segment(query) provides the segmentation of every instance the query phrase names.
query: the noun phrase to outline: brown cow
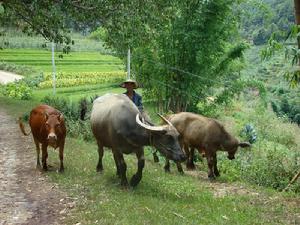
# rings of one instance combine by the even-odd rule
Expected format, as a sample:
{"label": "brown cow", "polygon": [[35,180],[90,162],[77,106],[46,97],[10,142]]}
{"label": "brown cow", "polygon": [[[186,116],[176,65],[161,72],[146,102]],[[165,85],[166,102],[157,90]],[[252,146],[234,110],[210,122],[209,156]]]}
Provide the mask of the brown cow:
{"label": "brown cow", "polygon": [[[40,105],[31,110],[29,121],[29,123],[33,137],[36,146],[37,158],[37,167],[40,167],[40,142],[42,146],[42,160],[43,168],[46,172],[47,168],[47,160],[48,156],[47,147],[50,146],[56,149],[58,146],[59,148],[60,168],[59,171],[62,172],[64,171],[63,159],[63,155],[66,133],[66,129],[63,115],[59,111],[54,108],[47,105]],[[30,134],[25,132],[24,126],[20,117],[19,122],[20,128],[23,134],[27,136]]]}
{"label": "brown cow", "polygon": [[[246,142],[240,142],[234,137],[227,132],[223,126],[217,120],[192,113],[186,112],[182,112],[180,113],[174,114],[168,117],[168,119],[175,127],[178,131],[180,135],[180,143],[183,147],[188,157],[187,167],[192,168],[193,166],[193,156],[195,147],[203,156],[203,152],[207,159],[208,165],[208,178],[213,179],[220,174],[217,168],[217,163],[216,152],[219,150],[228,152],[228,159],[233,160],[238,147],[251,147],[250,143]],[[176,164],[179,172],[183,172],[180,162]],[[166,160],[165,170],[168,171],[170,166],[168,160]],[[192,149],[189,152],[189,146]]]}

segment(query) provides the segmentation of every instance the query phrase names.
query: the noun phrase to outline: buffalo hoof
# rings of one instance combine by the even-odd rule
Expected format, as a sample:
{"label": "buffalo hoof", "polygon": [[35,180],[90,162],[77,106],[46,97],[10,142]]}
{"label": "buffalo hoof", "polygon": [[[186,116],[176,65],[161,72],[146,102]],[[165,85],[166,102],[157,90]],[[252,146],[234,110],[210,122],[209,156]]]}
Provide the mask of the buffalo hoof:
{"label": "buffalo hoof", "polygon": [[64,172],[64,168],[60,168],[59,171],[59,173],[63,173]]}
{"label": "buffalo hoof", "polygon": [[213,175],[208,175],[208,179],[211,181],[213,181],[217,178]]}
{"label": "buffalo hoof", "polygon": [[159,161],[159,160],[158,156],[154,155],[153,158],[155,163],[158,163]]}
{"label": "buffalo hoof", "polygon": [[170,173],[170,166],[165,166],[164,169],[166,173]]}
{"label": "buffalo hoof", "polygon": [[195,170],[195,165],[193,164],[187,164],[186,166],[187,170]]}
{"label": "buffalo hoof", "polygon": [[48,171],[48,168],[45,164],[43,167],[43,171]]}
{"label": "buffalo hoof", "polygon": [[101,167],[97,166],[96,171],[100,173],[103,171],[103,167]]}
{"label": "buffalo hoof", "polygon": [[139,183],[140,182],[142,177],[137,175],[133,175],[130,181],[130,185],[133,187],[136,187]]}
{"label": "buffalo hoof", "polygon": [[220,175],[219,171],[215,171],[214,174],[216,177],[219,177]]}
{"label": "buffalo hoof", "polygon": [[125,180],[121,180],[121,186],[127,188],[128,187],[128,183],[127,179]]}
{"label": "buffalo hoof", "polygon": [[184,175],[184,171],[183,171],[182,167],[178,167],[180,168],[177,168],[179,173],[182,175]]}

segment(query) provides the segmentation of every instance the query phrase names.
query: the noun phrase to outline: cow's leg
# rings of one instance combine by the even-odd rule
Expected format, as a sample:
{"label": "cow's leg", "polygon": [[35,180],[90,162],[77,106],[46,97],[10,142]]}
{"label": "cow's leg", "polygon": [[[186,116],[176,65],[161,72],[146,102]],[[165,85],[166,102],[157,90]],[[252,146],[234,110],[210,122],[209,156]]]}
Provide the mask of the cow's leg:
{"label": "cow's leg", "polygon": [[217,160],[216,153],[214,153],[213,156],[214,170],[214,174],[216,177],[220,176],[220,174],[217,167]]}
{"label": "cow's leg", "polygon": [[37,165],[36,166],[37,168],[41,168],[40,159],[40,146],[39,142],[35,137],[34,140],[36,147],[37,161]]}
{"label": "cow's leg", "polygon": [[119,170],[119,176],[121,180],[121,185],[124,186],[128,186],[128,183],[126,175],[127,166],[124,159],[123,154],[118,152],[114,150],[113,149],[114,156],[115,162],[116,160],[117,170]]}
{"label": "cow's leg", "polygon": [[190,151],[185,150],[186,153],[188,157],[186,165],[187,169],[192,170],[196,169],[195,168],[194,161],[194,153],[195,149],[194,148],[190,148]]}
{"label": "cow's leg", "polygon": [[103,166],[102,162],[104,150],[103,149],[103,145],[98,141],[97,140],[98,149],[98,153],[99,157],[97,166],[96,170],[97,168],[97,172],[99,172],[103,171]]}
{"label": "cow's leg", "polygon": [[64,159],[64,142],[63,140],[59,147],[59,152],[60,166],[59,172],[63,172],[64,170],[63,157]]}
{"label": "cow's leg", "polygon": [[165,162],[166,160],[164,168],[165,172],[170,172],[170,163],[168,159],[166,157]]}
{"label": "cow's leg", "polygon": [[215,179],[214,173],[213,170],[214,163],[214,159],[213,155],[209,154],[206,154],[206,156],[208,164],[208,178],[211,180]]}
{"label": "cow's leg", "polygon": [[134,174],[130,181],[130,185],[134,187],[138,185],[138,184],[142,178],[142,173],[145,163],[144,153],[143,150],[139,150],[141,151],[137,151],[136,155],[138,160],[138,169],[136,174]]}
{"label": "cow's leg", "polygon": [[48,167],[47,169],[47,160],[48,156],[47,149],[47,144],[44,144],[43,142],[42,147],[42,160],[43,170],[47,171]]}

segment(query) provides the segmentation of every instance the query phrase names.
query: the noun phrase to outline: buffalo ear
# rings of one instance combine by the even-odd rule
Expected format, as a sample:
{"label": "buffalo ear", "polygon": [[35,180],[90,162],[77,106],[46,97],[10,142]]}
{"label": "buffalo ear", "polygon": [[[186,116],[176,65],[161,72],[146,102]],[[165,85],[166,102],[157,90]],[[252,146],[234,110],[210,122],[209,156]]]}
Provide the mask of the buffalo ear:
{"label": "buffalo ear", "polygon": [[250,147],[251,147],[251,144],[248,142],[240,142],[239,145],[241,148]]}

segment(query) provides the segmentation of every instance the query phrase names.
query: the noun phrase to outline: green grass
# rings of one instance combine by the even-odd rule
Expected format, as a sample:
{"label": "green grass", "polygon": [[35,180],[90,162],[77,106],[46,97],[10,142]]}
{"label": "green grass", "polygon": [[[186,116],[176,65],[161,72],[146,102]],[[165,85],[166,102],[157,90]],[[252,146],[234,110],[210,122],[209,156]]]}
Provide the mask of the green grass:
{"label": "green grass", "polygon": [[[54,182],[58,183],[70,193],[74,197],[78,198],[78,205],[72,216],[67,219],[67,224],[73,224],[77,222],[84,224],[168,224],[269,224],[281,222],[284,217],[286,208],[276,205],[271,208],[267,208],[259,200],[259,199],[249,195],[236,195],[232,193],[221,198],[214,196],[207,180],[200,180],[194,177],[180,175],[175,172],[172,174],[166,174],[163,170],[162,165],[157,165],[149,161],[146,162],[142,180],[137,188],[125,190],[120,187],[119,180],[115,174],[115,166],[112,155],[110,151],[106,151],[104,157],[104,172],[101,174],[96,173],[97,153],[95,144],[88,143],[73,139],[68,139],[66,144],[65,157],[65,174],[58,174],[53,172],[48,174]],[[129,179],[136,171],[136,157],[132,155],[124,157],[128,167],[127,175]],[[58,169],[58,157],[56,152],[51,151],[49,163]],[[272,217],[272,214],[277,214],[278,220]],[[149,150],[145,149],[148,155]]]}
{"label": "green grass", "polygon": [[[102,72],[123,71],[123,66],[121,60],[115,57],[108,55],[103,55],[97,52],[72,52],[68,54],[64,54],[62,59],[57,56],[62,53],[56,52],[55,56],[56,70],[58,72]],[[46,50],[28,49],[5,49],[0,51],[0,61],[4,61],[10,63],[18,65],[23,65],[32,67],[39,71],[48,72],[52,72],[51,51]]]}
{"label": "green grass", "polygon": [[[265,193],[265,189],[249,188],[249,190],[259,193],[259,195],[243,194],[237,194],[233,191],[222,197],[213,196],[217,189],[223,185],[228,186],[232,185],[239,186],[240,184],[225,183],[229,181],[222,176],[215,184],[211,184],[207,179],[178,174],[173,164],[171,174],[164,173],[162,162],[158,164],[152,163],[150,150],[146,147],[145,152],[147,159],[142,181],[137,188],[125,190],[120,187],[119,180],[115,175],[116,171],[111,151],[105,151],[104,158],[104,172],[100,174],[96,173],[97,155],[96,144],[70,138],[67,138],[65,152],[65,174],[59,174],[53,171],[47,172],[48,176],[72,197],[77,199],[75,209],[68,214],[65,224],[75,224],[79,222],[83,224],[173,224],[286,224],[287,215],[293,215],[300,212],[296,207],[289,207],[280,200],[272,200],[281,196],[278,192],[272,191]],[[37,102],[21,101],[0,97],[0,104],[14,117],[20,116],[22,112],[30,110]],[[135,173],[137,165],[136,157],[133,155],[125,156],[128,168],[127,175],[129,179]],[[58,152],[49,149],[49,162],[56,170],[59,166]],[[32,156],[36,155],[32,144]]]}

